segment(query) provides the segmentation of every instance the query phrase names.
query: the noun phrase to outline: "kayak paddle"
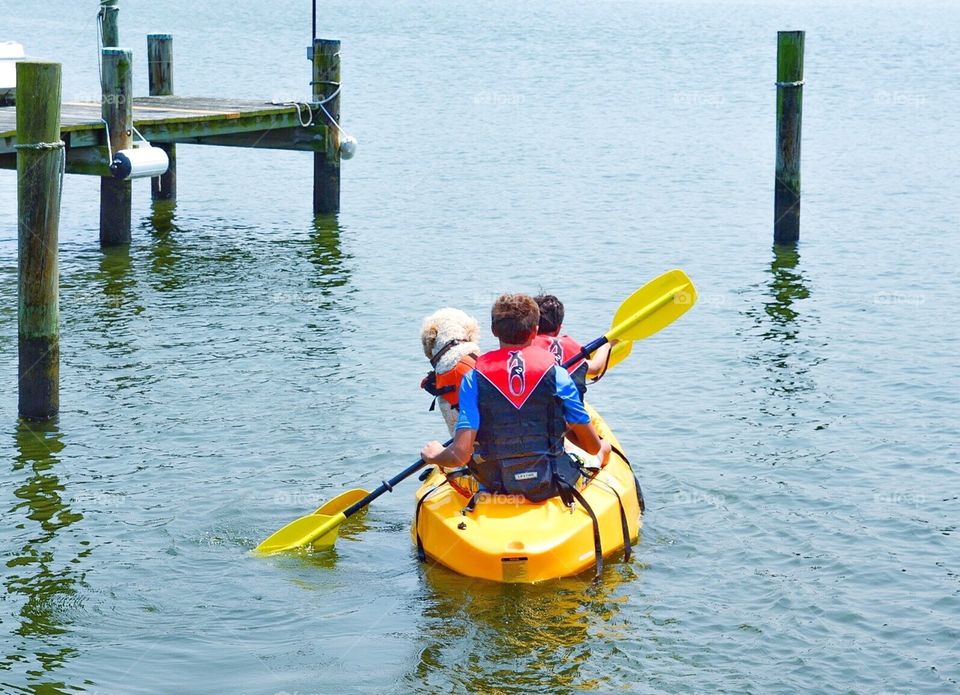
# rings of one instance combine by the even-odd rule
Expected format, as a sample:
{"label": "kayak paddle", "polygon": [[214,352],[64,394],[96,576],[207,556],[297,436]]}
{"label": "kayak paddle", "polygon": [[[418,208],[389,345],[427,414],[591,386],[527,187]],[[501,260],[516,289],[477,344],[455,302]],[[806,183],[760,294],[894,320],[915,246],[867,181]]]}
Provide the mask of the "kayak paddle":
{"label": "kayak paddle", "polygon": [[[310,545],[320,549],[332,547],[335,543],[340,525],[348,518],[360,511],[384,493],[392,491],[394,486],[413,474],[424,465],[423,460],[419,458],[416,462],[389,480],[384,482],[372,492],[366,493],[362,490],[351,490],[338,496],[311,514],[296,519],[271,535],[255,548],[256,553],[271,554]],[[341,511],[343,504],[352,499],[356,500]],[[357,499],[359,493],[365,493]]]}
{"label": "kayak paddle", "polygon": [[662,274],[637,290],[621,304],[614,317],[610,331],[583,347],[579,354],[570,359],[564,366],[571,365],[580,359],[587,357],[605,344],[615,339],[619,342],[612,348],[608,369],[626,358],[632,348],[632,341],[644,339],[656,333],[674,321],[691,308],[696,301],[696,290],[691,280],[682,270],[674,269]]}

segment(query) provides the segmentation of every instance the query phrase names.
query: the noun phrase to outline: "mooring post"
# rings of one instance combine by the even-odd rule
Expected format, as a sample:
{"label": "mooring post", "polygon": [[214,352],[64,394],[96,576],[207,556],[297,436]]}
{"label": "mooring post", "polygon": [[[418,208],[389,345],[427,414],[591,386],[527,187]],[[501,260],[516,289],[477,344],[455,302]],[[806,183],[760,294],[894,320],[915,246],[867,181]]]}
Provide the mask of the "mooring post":
{"label": "mooring post", "polygon": [[[169,34],[148,34],[149,95],[154,96],[169,96],[173,94],[173,37]],[[169,167],[166,173],[151,180],[152,200],[172,200],[176,198],[176,145],[167,143],[155,145],[167,153],[169,160]]]}
{"label": "mooring post", "polygon": [[314,192],[313,201],[314,214],[327,214],[340,212],[340,135],[334,123],[340,124],[340,87],[341,73],[339,40],[314,39],[312,55],[313,71],[312,87],[314,102],[318,104],[316,117],[318,121],[327,126],[327,135],[325,152],[314,152]]}
{"label": "mooring post", "polygon": [[[102,52],[102,118],[106,121],[110,146],[113,153],[132,147],[133,137],[132,88],[132,50],[119,48],[104,48]],[[120,180],[104,176],[101,180],[100,218],[100,239],[102,247],[129,244],[131,239],[132,185],[130,179]]]}
{"label": "mooring post", "polygon": [[119,9],[118,4],[119,0],[100,0],[100,10],[98,16],[100,24],[102,47],[115,47],[119,45],[119,34],[118,19]]}
{"label": "mooring post", "polygon": [[50,419],[59,412],[59,337],[58,236],[63,168],[65,161],[64,144],[60,138],[61,64],[43,61],[21,61],[16,64],[17,107],[18,255],[18,409],[21,417],[34,420]]}
{"label": "mooring post", "polygon": [[776,155],[774,243],[779,244],[792,244],[798,242],[801,201],[801,172],[800,167],[801,145],[801,125],[803,82],[804,31],[780,31],[778,35],[777,68],[777,143]]}

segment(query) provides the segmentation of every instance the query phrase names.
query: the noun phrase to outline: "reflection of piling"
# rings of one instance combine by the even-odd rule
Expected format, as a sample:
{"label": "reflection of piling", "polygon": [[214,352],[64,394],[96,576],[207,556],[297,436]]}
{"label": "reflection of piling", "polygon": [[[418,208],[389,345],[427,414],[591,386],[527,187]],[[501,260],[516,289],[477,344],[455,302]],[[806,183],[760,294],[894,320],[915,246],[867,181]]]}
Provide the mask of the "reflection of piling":
{"label": "reflection of piling", "polygon": [[[131,148],[133,140],[132,63],[132,51],[120,48],[103,48],[102,53],[102,118],[106,121],[110,144],[113,153]],[[130,244],[131,236],[132,184],[129,179],[117,179],[104,176],[101,180],[100,220],[100,239],[102,247]]]}
{"label": "reflection of piling", "polygon": [[318,122],[328,127],[325,151],[314,153],[314,214],[324,214],[339,212],[340,202],[340,175],[339,132],[331,120],[338,124],[340,120],[340,40],[315,39],[312,52],[313,70],[313,101],[320,104],[316,117]]}
{"label": "reflection of piling", "polygon": [[[150,96],[173,96],[173,37],[168,34],[148,34],[148,43],[149,91]],[[171,200],[176,198],[176,144],[156,144],[166,152],[169,160],[169,168],[165,174],[152,178],[152,199],[157,200]]]}
{"label": "reflection of piling", "polygon": [[799,238],[800,204],[801,200],[800,183],[801,124],[803,79],[804,31],[783,31],[778,33],[777,72],[777,127],[774,240],[776,244],[791,244],[797,242]]}
{"label": "reflection of piling", "polygon": [[55,416],[59,409],[59,340],[58,237],[64,145],[60,137],[61,66],[57,62],[23,61],[17,64],[17,95],[18,247],[18,292],[19,414],[27,419],[44,419]]}

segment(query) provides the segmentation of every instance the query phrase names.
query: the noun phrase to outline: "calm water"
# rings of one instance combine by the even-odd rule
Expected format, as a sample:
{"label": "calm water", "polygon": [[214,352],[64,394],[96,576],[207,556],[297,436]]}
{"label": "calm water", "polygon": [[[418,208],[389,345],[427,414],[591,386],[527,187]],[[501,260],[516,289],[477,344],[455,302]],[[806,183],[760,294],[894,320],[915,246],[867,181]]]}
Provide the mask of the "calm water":
{"label": "calm water", "polygon": [[[322,34],[343,39],[345,126],[360,138],[359,155],[345,165],[340,219],[311,219],[308,155],[181,146],[178,205],[152,208],[146,183],[136,185],[134,243],[127,252],[98,250],[96,180],[67,177],[61,226],[62,415],[54,425],[27,428],[16,419],[16,177],[0,171],[0,407],[1,691],[10,692],[160,693],[475,692],[948,692],[960,690],[960,549],[958,545],[958,221],[959,10],[952,4],[552,2],[323,2]],[[701,303],[675,325],[647,342],[590,394],[638,463],[648,500],[643,537],[632,564],[611,564],[601,585],[571,579],[532,588],[487,585],[418,565],[407,533],[414,483],[381,500],[325,556],[253,559],[246,552],[274,529],[348,487],[371,486],[409,464],[425,439],[443,436],[441,420],[417,385],[427,366],[419,350],[419,319],[443,304],[483,316],[498,291],[550,289],[566,300],[569,332],[585,340],[602,333],[619,301],[642,282],[671,267],[683,267],[699,284]],[[145,33],[174,33],[178,94],[290,99],[308,95],[309,2],[122,2],[121,41],[136,50],[138,93],[145,93]],[[802,243],[796,251],[772,251],[773,115],[776,29],[807,29]],[[97,99],[94,2],[0,0],[0,39],[20,39],[32,54],[63,60],[66,98]]]}

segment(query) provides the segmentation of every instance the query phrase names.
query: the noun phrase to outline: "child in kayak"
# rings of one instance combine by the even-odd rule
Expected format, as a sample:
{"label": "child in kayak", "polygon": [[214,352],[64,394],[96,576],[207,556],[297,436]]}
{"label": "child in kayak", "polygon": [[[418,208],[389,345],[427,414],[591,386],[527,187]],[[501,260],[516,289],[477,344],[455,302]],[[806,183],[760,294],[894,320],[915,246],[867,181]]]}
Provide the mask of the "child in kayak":
{"label": "child in kayak", "polygon": [[[534,341],[534,345],[544,348],[553,354],[557,363],[561,365],[581,352],[582,346],[568,335],[560,335],[564,314],[564,305],[555,295],[542,294],[535,297],[540,313],[537,336]],[[605,372],[611,348],[615,340],[597,349],[590,357],[576,362],[568,370],[583,400],[586,390],[586,380],[588,376],[598,378]]]}
{"label": "child in kayak", "polygon": [[568,373],[557,366],[554,356],[533,344],[537,331],[539,312],[536,302],[528,295],[501,295],[491,310],[492,331],[501,348],[480,355],[473,370],[463,377],[459,390],[459,417],[452,443],[445,447],[437,441],[428,442],[420,452],[425,463],[449,469],[469,464],[470,471],[487,492],[522,495],[532,502],[541,501],[570,490],[580,476],[575,462],[564,450],[564,435],[590,455],[599,454],[604,461],[609,454],[610,445],[600,439]]}

